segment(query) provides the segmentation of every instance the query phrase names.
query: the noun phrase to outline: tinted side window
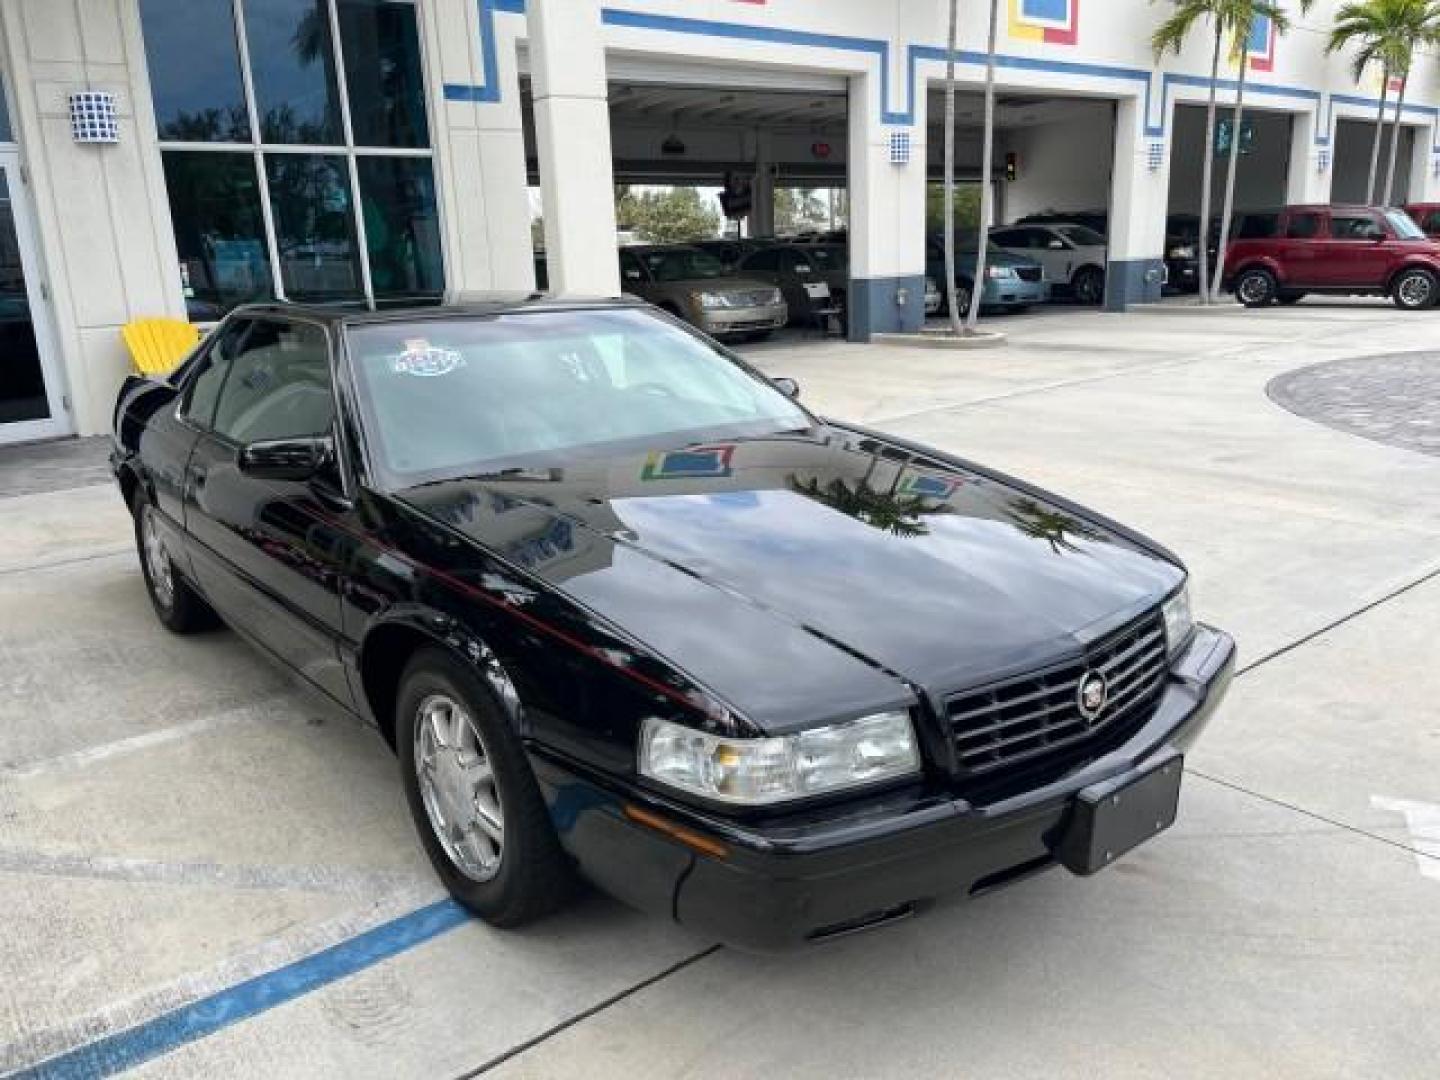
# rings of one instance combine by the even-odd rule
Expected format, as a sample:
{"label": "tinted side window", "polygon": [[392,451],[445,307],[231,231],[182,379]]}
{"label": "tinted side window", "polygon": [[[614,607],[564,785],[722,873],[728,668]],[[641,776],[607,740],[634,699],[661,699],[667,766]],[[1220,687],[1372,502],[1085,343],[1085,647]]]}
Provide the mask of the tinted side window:
{"label": "tinted side window", "polygon": [[1278,231],[1279,214],[1248,214],[1240,218],[1234,231],[1234,238],[1239,239],[1265,239],[1274,238]]}
{"label": "tinted side window", "polygon": [[248,320],[235,320],[221,330],[200,361],[200,370],[189,382],[184,401],[183,415],[197,425],[208,428],[213,422],[217,402],[235,352],[251,325]]}
{"label": "tinted side window", "polygon": [[1428,234],[1440,233],[1440,211],[1431,211],[1424,215],[1420,223],[1423,230]]}
{"label": "tinted side window", "polygon": [[780,254],[778,249],[771,248],[758,251],[750,255],[742,264],[743,268],[759,272],[771,272],[779,269],[779,260]]}
{"label": "tinted side window", "polygon": [[622,250],[619,257],[622,280],[632,283],[645,281],[645,275],[640,262],[633,254]]}
{"label": "tinted side window", "polygon": [[334,416],[327,342],[324,332],[314,325],[258,319],[233,361],[215,413],[214,431],[241,444],[263,440],[321,435],[329,430]]}
{"label": "tinted side window", "polygon": [[993,243],[1005,247],[1025,247],[1024,234],[1025,230],[1005,230],[992,232],[990,238]]}
{"label": "tinted side window", "polygon": [[1367,214],[1345,214],[1335,213],[1331,219],[1331,237],[1336,240],[1351,241],[1369,240],[1373,232],[1381,229],[1378,223]]}
{"label": "tinted side window", "polygon": [[1309,239],[1319,236],[1321,232],[1322,219],[1320,215],[1315,213],[1301,213],[1291,215],[1288,222],[1286,233],[1286,237],[1290,239]]}

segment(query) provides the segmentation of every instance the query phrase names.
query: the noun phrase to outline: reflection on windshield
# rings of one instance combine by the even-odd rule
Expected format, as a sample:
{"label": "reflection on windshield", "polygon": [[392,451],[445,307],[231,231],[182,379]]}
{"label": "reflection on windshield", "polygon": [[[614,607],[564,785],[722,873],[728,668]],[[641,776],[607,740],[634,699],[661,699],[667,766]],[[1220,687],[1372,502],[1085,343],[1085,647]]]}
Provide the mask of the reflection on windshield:
{"label": "reflection on windshield", "polygon": [[1386,218],[1400,239],[1424,239],[1426,234],[1405,211],[1392,209],[1385,212]]}
{"label": "reflection on windshield", "polygon": [[358,325],[348,330],[350,354],[375,467],[389,486],[400,487],[447,477],[560,467],[578,458],[632,444],[701,445],[811,428],[814,420],[792,400],[697,337],[641,309],[541,310],[488,317],[446,317]]}

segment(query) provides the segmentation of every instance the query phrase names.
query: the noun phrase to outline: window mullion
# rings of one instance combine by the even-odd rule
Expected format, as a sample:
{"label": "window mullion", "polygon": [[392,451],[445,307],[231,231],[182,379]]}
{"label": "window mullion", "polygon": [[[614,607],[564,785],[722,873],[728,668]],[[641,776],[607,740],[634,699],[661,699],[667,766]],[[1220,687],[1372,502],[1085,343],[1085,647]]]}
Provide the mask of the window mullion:
{"label": "window mullion", "polygon": [[352,212],[354,217],[363,291],[367,302],[373,307],[375,300],[360,187],[346,71],[338,15],[337,0],[325,0],[330,21],[332,45],[336,67],[336,76],[342,124],[342,131],[346,148],[345,154],[352,192]]}
{"label": "window mullion", "polygon": [[252,150],[256,173],[266,245],[270,260],[273,290],[277,299],[284,300],[286,297],[274,218],[270,196],[267,171],[263,154],[260,148],[260,124],[250,58],[249,45],[242,0],[232,0],[241,66],[242,83],[249,115]]}

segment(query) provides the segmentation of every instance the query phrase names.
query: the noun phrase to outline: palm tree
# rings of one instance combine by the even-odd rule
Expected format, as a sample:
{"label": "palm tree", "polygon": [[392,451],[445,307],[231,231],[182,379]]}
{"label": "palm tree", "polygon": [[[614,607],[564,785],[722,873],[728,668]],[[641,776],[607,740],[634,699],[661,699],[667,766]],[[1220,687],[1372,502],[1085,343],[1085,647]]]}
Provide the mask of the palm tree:
{"label": "palm tree", "polygon": [[[1198,245],[1200,302],[1205,305],[1218,295],[1223,272],[1224,251],[1228,238],[1228,224],[1233,202],[1234,181],[1240,125],[1243,118],[1243,93],[1248,60],[1246,48],[1251,27],[1257,17],[1270,17],[1274,34],[1288,27],[1288,21],[1276,4],[1260,0],[1172,0],[1175,10],[1152,34],[1151,43],[1157,62],[1168,52],[1180,53],[1195,26],[1206,19],[1213,27],[1213,43],[1207,113]],[[1208,240],[1211,214],[1218,85],[1222,49],[1228,37],[1241,54],[1240,78],[1232,131],[1232,150],[1227,177],[1225,208],[1222,218],[1222,233],[1212,289],[1208,263]],[[1301,0],[1302,10],[1307,10],[1314,0]]]}
{"label": "palm tree", "polygon": [[1388,93],[1393,79],[1398,76],[1401,80],[1396,103],[1382,204],[1388,205],[1392,197],[1402,114],[1415,47],[1435,43],[1440,37],[1440,4],[1432,0],[1364,0],[1345,4],[1339,11],[1327,45],[1327,53],[1332,53],[1353,45],[1355,49],[1351,69],[1355,82],[1360,83],[1366,68],[1378,63],[1382,72],[1382,86],[1371,153],[1371,161],[1366,196],[1368,202],[1376,202],[1380,151]]}
{"label": "palm tree", "polygon": [[[1249,64],[1248,44],[1252,28],[1256,21],[1263,18],[1269,20],[1272,34],[1278,36],[1290,28],[1289,18],[1277,3],[1266,0],[1225,0],[1233,18],[1234,50],[1238,58],[1237,92],[1232,122],[1229,155],[1214,278],[1211,285],[1213,301],[1220,301],[1224,278],[1224,270],[1234,205],[1234,197],[1244,113],[1244,94]],[[1302,13],[1309,11],[1314,0],[1298,0]]]}
{"label": "palm tree", "polygon": [[933,503],[921,496],[904,496],[873,490],[864,479],[852,487],[837,477],[822,487],[818,479],[812,476],[803,482],[793,475],[789,479],[791,489],[874,528],[902,538],[924,537],[931,531],[922,518],[933,514],[946,512],[947,508]]}
{"label": "palm tree", "polygon": [[950,0],[949,5],[945,83],[944,185],[943,218],[944,267],[947,311],[952,332],[958,337],[962,332],[961,314],[958,310],[955,274],[955,244],[954,221],[955,185],[954,170],[955,144],[955,55],[957,44],[958,0]]}
{"label": "palm tree", "polygon": [[998,0],[990,0],[987,48],[982,165],[982,193],[974,281],[965,332],[972,334],[977,326],[986,277],[987,267],[988,232],[993,218],[993,168],[994,150],[996,46],[998,27]]}

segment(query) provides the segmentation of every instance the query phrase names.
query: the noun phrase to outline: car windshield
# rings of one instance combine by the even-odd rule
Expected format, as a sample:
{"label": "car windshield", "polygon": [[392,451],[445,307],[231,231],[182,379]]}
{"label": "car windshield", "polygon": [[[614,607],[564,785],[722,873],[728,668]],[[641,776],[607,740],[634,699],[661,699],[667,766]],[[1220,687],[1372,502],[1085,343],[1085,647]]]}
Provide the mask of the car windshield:
{"label": "car windshield", "polygon": [[630,451],[769,435],[812,428],[814,418],[764,379],[689,332],[642,309],[538,310],[493,316],[453,316],[352,326],[347,332],[350,361],[364,418],[371,463],[382,485],[394,489],[446,477],[496,473],[504,470],[560,467],[576,459]]}
{"label": "car windshield", "polygon": [[1105,237],[1091,229],[1080,225],[1066,225],[1058,227],[1057,231],[1073,243],[1080,246],[1103,246],[1107,243]]}
{"label": "car windshield", "polygon": [[1398,237],[1402,239],[1425,239],[1426,235],[1406,211],[1395,209],[1385,211],[1385,216]]}
{"label": "car windshield", "polygon": [[641,257],[655,282],[671,282],[725,277],[728,273],[721,260],[711,253],[694,248],[680,248],[668,250],[644,252]]}

